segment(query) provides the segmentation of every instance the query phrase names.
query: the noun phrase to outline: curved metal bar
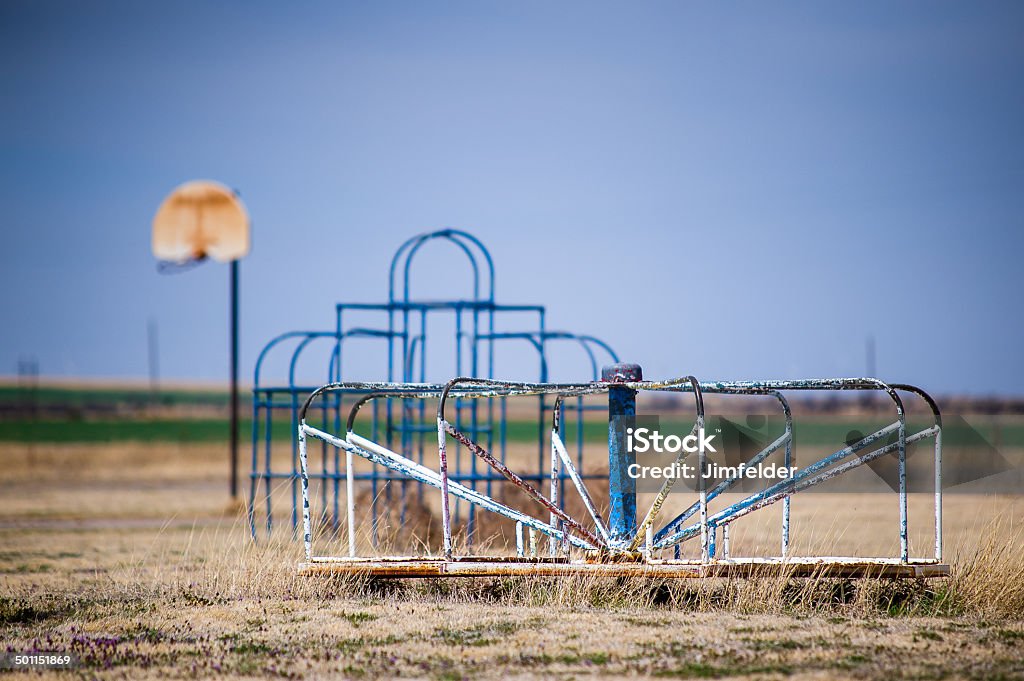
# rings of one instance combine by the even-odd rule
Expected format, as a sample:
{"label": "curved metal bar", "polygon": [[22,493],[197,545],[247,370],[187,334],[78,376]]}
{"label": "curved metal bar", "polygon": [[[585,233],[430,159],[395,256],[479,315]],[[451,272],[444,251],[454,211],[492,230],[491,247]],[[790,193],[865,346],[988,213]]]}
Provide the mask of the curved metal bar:
{"label": "curved metal bar", "polygon": [[537,334],[529,332],[520,333],[518,332],[499,332],[493,333],[476,334],[475,340],[491,340],[492,342],[496,340],[523,340],[529,343],[537,350],[540,361],[540,372],[542,377],[547,377],[548,367],[545,348],[542,340],[536,338]]}
{"label": "curved metal bar", "polygon": [[592,378],[596,381],[600,376],[600,370],[596,356],[588,344],[581,338],[575,334],[569,332],[557,331],[547,331],[542,334],[543,341],[552,340],[570,340],[575,341],[578,345],[584,349],[590,361],[592,370]]}
{"label": "curved metal bar", "polygon": [[[390,334],[386,331],[361,328],[354,328],[339,334],[336,330],[328,331],[292,331],[283,333],[269,341],[261,350],[257,358],[254,369],[254,389],[259,389],[263,364],[272,349],[284,341],[297,338],[313,340],[321,338],[332,338],[338,341],[353,337],[386,337]],[[292,360],[296,359],[293,355]]]}
{"label": "curved metal bar", "polygon": [[402,255],[415,241],[425,239],[426,233],[422,233],[409,238],[400,245],[393,255],[389,269],[389,293],[388,300],[392,303],[396,302],[395,293],[395,274],[398,263]]}
{"label": "curved metal bar", "polygon": [[473,273],[473,301],[480,300],[479,294],[480,286],[480,275],[479,266],[474,255],[466,245],[451,235],[443,231],[426,235],[412,246],[406,256],[403,268],[403,302],[410,303],[410,278],[411,268],[415,255],[424,244],[435,239],[444,239],[456,245],[465,254],[471,265]]}
{"label": "curved metal bar", "polygon": [[293,338],[312,336],[319,337],[337,337],[337,331],[291,331],[282,334],[272,339],[263,347],[257,358],[254,369],[254,389],[260,387],[260,375],[263,363],[270,351],[280,343]]}
{"label": "curved metal bar", "polygon": [[[474,300],[493,302],[495,277],[493,258],[480,240],[465,231],[449,228],[418,234],[408,239],[400,245],[393,256],[389,269],[389,302],[397,303],[395,275],[401,261],[404,273],[403,296],[405,302],[409,302],[409,274],[412,260],[421,246],[428,241],[435,239],[444,239],[458,246],[468,258],[474,270]],[[488,294],[486,298],[480,298],[479,266],[476,256],[463,240],[467,241],[477,248],[487,264],[487,274]]]}
{"label": "curved metal bar", "polygon": [[579,338],[585,342],[594,344],[600,347],[607,352],[613,364],[614,363],[619,363],[620,359],[618,355],[611,347],[611,346],[604,341],[596,337],[589,335],[580,335]]}
{"label": "curved metal bar", "polygon": [[489,251],[478,238],[467,232],[457,229],[449,228],[442,231],[450,235],[468,240],[476,246],[484,257],[488,267],[488,284],[489,288],[486,300],[490,302],[494,302],[495,290],[495,271],[493,259]]}
{"label": "curved metal bar", "polygon": [[923,390],[915,386],[907,384],[892,384],[893,388],[918,395],[927,403],[933,414],[934,420],[933,426],[936,430],[934,445],[934,485],[935,489],[934,514],[935,529],[934,538],[934,553],[936,562],[941,562],[943,551],[942,531],[943,519],[942,484],[942,418],[940,410],[934,399]]}

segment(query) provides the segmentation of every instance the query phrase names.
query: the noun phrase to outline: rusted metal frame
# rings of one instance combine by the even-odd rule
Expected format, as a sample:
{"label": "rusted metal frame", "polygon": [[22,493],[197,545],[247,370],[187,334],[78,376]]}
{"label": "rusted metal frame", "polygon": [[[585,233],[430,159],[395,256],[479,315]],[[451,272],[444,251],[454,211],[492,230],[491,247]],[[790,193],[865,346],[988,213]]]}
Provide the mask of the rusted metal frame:
{"label": "rusted metal frame", "polygon": [[[792,415],[788,402],[782,394],[776,391],[734,393],[730,391],[717,394],[727,394],[762,395],[775,397],[780,403],[783,409],[786,424],[784,433],[748,461],[744,463],[741,469],[757,465],[785,444],[787,450],[786,465],[790,464],[791,459],[792,433]],[[688,519],[699,510],[699,502],[694,502],[660,530],[655,536],[655,541],[659,541],[674,532]],[[708,492],[708,501],[712,500],[729,489],[741,478],[737,475],[730,479],[721,482]],[[788,508],[784,508],[783,519],[783,555],[786,555],[786,550],[788,546],[789,520]]]}
{"label": "rusted metal frame", "polygon": [[553,425],[551,433],[552,447],[562,462],[568,475],[576,488],[581,498],[605,544],[609,543],[609,532],[606,524],[596,507],[588,491],[580,474],[573,463],[560,436],[560,407],[563,401],[562,396],[557,396],[554,408]]}
{"label": "rusted metal frame", "polygon": [[942,512],[942,419],[940,410],[934,399],[925,391],[915,386],[907,384],[892,384],[893,389],[915,394],[924,400],[932,412],[933,416],[933,426],[936,430],[934,440],[934,544],[935,560],[941,563],[943,551],[942,527],[943,521]]}
{"label": "rusted metal frame", "polygon": [[443,536],[443,546],[446,559],[451,560],[453,556],[453,544],[451,522],[451,513],[449,496],[451,489],[451,484],[448,477],[448,466],[446,446],[446,435],[443,420],[438,418],[437,429],[439,460],[439,470],[441,485],[442,522]]}
{"label": "rusted metal frame", "polygon": [[[790,406],[783,394],[777,391],[771,391],[782,406],[786,422],[786,432],[787,436],[784,455],[784,465],[789,471],[794,464],[793,453],[793,421]],[[788,557],[789,553],[791,518],[791,495],[786,495],[783,501],[782,525],[781,534],[781,554],[783,558]],[[725,556],[729,557],[729,522],[723,526]]]}
{"label": "rusted metal frame", "polygon": [[[326,392],[339,391],[354,393],[380,393],[380,396],[422,398],[457,396],[461,398],[478,398],[532,396],[544,394],[560,394],[564,397],[571,397],[602,394],[607,393],[611,384],[600,382],[570,383],[537,383],[504,381],[480,378],[458,377],[445,384],[415,383],[399,384],[388,382],[349,381],[325,384],[312,391],[307,402]],[[618,383],[613,385],[639,390],[678,390],[681,385],[689,382],[685,377],[661,381],[643,381]],[[709,392],[708,385],[700,384],[704,393]]]}
{"label": "rusted metal frame", "polygon": [[[440,488],[442,492],[442,521],[445,555],[451,558],[453,547],[451,525],[451,511],[448,497],[450,485],[455,484],[449,480],[447,469],[446,432],[508,479],[522,488],[532,497],[560,517],[593,545],[600,545],[601,541],[576,521],[555,506],[534,488],[471,440],[441,418],[445,399],[455,387],[456,378],[440,390],[438,429]],[[376,398],[396,396],[409,397],[433,397],[437,394],[436,386],[405,385],[401,387],[373,384],[382,390],[365,395],[355,402],[350,410],[347,426],[351,433],[359,408],[365,403]],[[367,388],[371,384],[336,384],[322,387],[309,396],[301,411],[304,418],[307,409],[318,394],[338,389]],[[476,393],[471,396],[491,396],[494,385],[517,385],[493,381],[481,381],[477,379],[461,379],[467,382],[492,387],[489,391]]]}
{"label": "rusted metal frame", "polygon": [[[822,472],[820,464],[830,465],[850,454],[850,446],[801,471],[792,479],[781,482],[724,509],[710,518],[712,523],[731,522],[752,512],[778,501],[788,494],[795,494],[898,450],[900,443],[896,442],[884,446],[872,452]],[[664,547],[695,536],[699,529],[695,523],[677,532],[659,543]],[[932,436],[938,431],[933,425],[906,438],[906,443],[910,444]],[[895,423],[883,429],[886,433],[878,437],[879,431],[867,437],[875,441],[892,433],[897,428]],[[908,562],[904,558],[900,557],[899,561]]]}
{"label": "rusted metal frame", "polygon": [[[561,386],[530,384],[514,384],[506,382],[480,382],[469,380],[471,387],[465,391],[466,395],[483,397],[499,394],[536,394],[541,391],[550,392],[568,389],[590,394],[602,392],[601,387],[584,384],[566,384]],[[796,386],[785,384],[786,389],[878,389],[876,385],[872,385],[864,379],[844,379],[833,381],[796,382]],[[765,384],[722,384],[709,385],[714,391],[733,392],[740,394],[763,394]],[[802,481],[794,491],[804,489],[865,462],[862,460],[853,462],[814,478]],[[941,429],[937,427],[911,436],[912,442],[935,433],[938,441]],[[671,382],[641,384],[637,381],[637,388],[656,389],[666,389],[659,386],[671,385]],[[909,391],[918,393],[927,400],[938,418],[937,408],[927,395],[918,389],[907,387]],[[888,446],[881,452],[874,452],[867,461],[890,452],[902,443]],[[435,396],[437,386],[423,386],[431,394],[426,396]],[[791,492],[784,493],[766,502],[771,503],[781,498],[787,498]],[[408,394],[410,386],[401,386],[401,392]],[[940,529],[941,525],[937,525],[937,533],[941,538]],[[940,444],[937,440],[937,452],[941,452]],[[941,464],[938,469],[938,476],[941,476]],[[937,489],[941,494],[941,481]],[[777,384],[782,386],[782,382],[768,382]],[[868,443],[861,442],[862,447]],[[903,443],[905,449],[906,437]],[[941,545],[936,545],[941,551]]]}
{"label": "rusted metal frame", "polygon": [[[653,523],[659,514],[666,499],[676,481],[676,477],[667,477],[664,481],[661,488],[643,520],[638,526],[635,534],[628,547],[628,551],[635,551],[646,537],[648,529],[653,529]],[[703,471],[704,460],[705,456],[703,441],[699,436],[705,425],[705,413],[703,397],[699,383],[695,377],[687,375],[694,396],[696,413],[695,422],[690,434],[698,434],[699,448],[700,470]],[[701,505],[703,518],[706,518],[708,497],[701,483],[702,498]],[[680,464],[687,456],[685,449],[680,449],[674,464]]]}
{"label": "rusted metal frame", "polygon": [[[304,445],[307,436],[312,436],[334,446],[362,457],[376,464],[433,487],[440,488],[441,484],[440,476],[434,471],[418,464],[414,461],[353,432],[349,432],[345,440],[303,423],[301,429],[301,441]],[[531,528],[549,535],[553,533],[561,538],[562,532],[527,514],[507,506],[457,482],[450,482],[450,493],[470,503],[500,514]],[[569,541],[580,548],[589,549],[596,548],[592,544],[570,536]]]}
{"label": "rusted metal frame", "polygon": [[725,391],[802,390],[882,390],[886,392],[895,405],[899,422],[897,448],[898,452],[900,556],[905,562],[909,557],[909,546],[906,477],[906,423],[904,406],[901,399],[894,389],[884,382],[874,378],[840,378],[838,379],[809,379],[790,381],[775,380],[759,381],[715,382],[708,384],[709,388]]}

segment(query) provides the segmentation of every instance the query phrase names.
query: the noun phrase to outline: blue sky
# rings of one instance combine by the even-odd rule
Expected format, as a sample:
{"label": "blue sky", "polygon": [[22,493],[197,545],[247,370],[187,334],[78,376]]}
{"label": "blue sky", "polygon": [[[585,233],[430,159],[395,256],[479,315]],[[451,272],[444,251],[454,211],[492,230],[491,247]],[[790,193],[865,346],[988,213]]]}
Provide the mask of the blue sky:
{"label": "blue sky", "polygon": [[[214,178],[240,190],[254,220],[254,249],[242,266],[242,375],[248,375],[262,342],[289,328],[331,328],[335,301],[384,299],[389,255],[408,235],[449,225],[477,233],[496,257],[499,302],[548,304],[551,326],[597,334],[655,378],[692,373],[704,379],[862,375],[866,335],[878,342],[878,375],[940,392],[1020,394],[1024,375],[1021,254],[1024,238],[1024,6],[1019,3],[348,3],[67,3],[7,1],[0,11],[0,374],[14,373],[18,356],[38,356],[43,374],[108,377],[146,376],[146,322],[152,316],[160,324],[161,372],[167,378],[220,380],[226,377],[227,267],[211,263],[179,276],[159,276],[149,250],[149,222],[164,195],[185,179]],[[465,291],[465,269],[458,264],[441,276],[417,269],[417,281],[428,297]],[[509,361],[503,373],[532,379],[533,366]],[[553,378],[578,378],[569,360]]]}

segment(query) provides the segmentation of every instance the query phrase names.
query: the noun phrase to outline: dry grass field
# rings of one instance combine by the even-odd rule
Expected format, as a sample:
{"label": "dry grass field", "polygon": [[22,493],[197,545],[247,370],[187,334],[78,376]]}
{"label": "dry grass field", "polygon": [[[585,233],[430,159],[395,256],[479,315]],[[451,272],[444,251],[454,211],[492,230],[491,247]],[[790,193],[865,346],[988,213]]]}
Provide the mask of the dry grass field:
{"label": "dry grass field", "polygon": [[[925,581],[789,579],[682,581],[567,579],[512,579],[384,582],[361,579],[300,578],[294,572],[302,550],[283,522],[269,541],[250,542],[244,515],[225,498],[223,448],[212,445],[123,445],[2,445],[0,488],[0,636],[7,651],[62,650],[82,656],[79,669],[42,675],[109,678],[220,677],[353,678],[782,678],[1024,678],[1024,505],[1020,497],[948,495],[945,506],[947,551],[954,570],[950,579]],[[844,553],[893,551],[895,499],[887,495],[810,494],[794,500],[794,546],[803,553],[839,544]],[[768,510],[736,523],[735,553],[772,551],[777,538],[778,511]],[[911,498],[912,545],[918,554],[930,550],[930,498]],[[280,489],[277,507],[288,501],[289,489]],[[319,549],[341,550],[323,537]]]}

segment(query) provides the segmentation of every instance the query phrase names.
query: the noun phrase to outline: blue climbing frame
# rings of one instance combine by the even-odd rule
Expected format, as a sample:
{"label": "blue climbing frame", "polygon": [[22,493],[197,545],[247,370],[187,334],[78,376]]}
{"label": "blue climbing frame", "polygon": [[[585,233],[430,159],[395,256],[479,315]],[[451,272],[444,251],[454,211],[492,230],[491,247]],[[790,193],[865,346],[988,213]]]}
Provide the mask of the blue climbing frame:
{"label": "blue climbing frame", "polygon": [[[496,356],[505,344],[520,343],[536,352],[538,382],[548,381],[549,349],[554,343],[571,343],[585,356],[596,381],[602,364],[619,361],[611,346],[592,336],[548,329],[544,305],[513,305],[496,303],[494,261],[479,239],[462,230],[446,229],[416,235],[401,244],[390,262],[386,303],[337,303],[333,330],[293,330],[275,337],[261,350],[254,369],[252,448],[248,517],[253,538],[274,528],[274,489],[284,485],[290,492],[290,526],[297,530],[300,512],[298,443],[292,437],[298,428],[300,407],[318,385],[305,385],[297,380],[298,364],[319,349],[326,382],[339,383],[347,378],[346,345],[355,340],[368,340],[380,343],[381,373],[391,383],[425,382],[431,358],[453,351],[456,374],[494,377]],[[395,398],[373,401],[370,437],[422,464],[437,428],[423,401]],[[417,299],[410,281],[413,265],[424,246],[431,242],[445,243],[468,262],[472,272],[471,296],[441,300]],[[452,423],[505,461],[507,451],[507,402],[505,398],[487,401],[454,399]],[[356,474],[353,480],[369,486],[371,502],[371,538],[376,545],[381,505],[398,508],[403,523],[411,492],[422,498],[422,484],[410,488],[408,478],[374,466],[370,472]],[[319,471],[308,474],[325,523],[338,529],[346,468],[337,448],[321,443]],[[333,390],[307,416],[329,431],[339,432],[349,405],[366,393],[359,388]],[[461,447],[456,446],[449,479],[490,495],[494,482],[505,479],[489,470],[482,470],[476,456],[464,456]],[[546,395],[536,395],[539,416],[537,470],[524,472],[524,479],[538,483],[547,478],[544,447]],[[582,463],[584,422],[587,412],[601,407],[584,404],[582,397],[562,405],[575,421],[579,459]],[[269,382],[263,373],[271,359],[287,359],[287,377],[282,381]],[[448,316],[454,330],[452,337],[427,336],[432,318]],[[472,542],[476,525],[476,505],[465,504],[467,539]],[[350,318],[377,317],[374,325],[352,325]],[[444,272],[451,263],[429,262],[431,272]],[[453,509],[457,521],[464,511],[458,502]],[[287,444],[275,435],[287,434]]]}

